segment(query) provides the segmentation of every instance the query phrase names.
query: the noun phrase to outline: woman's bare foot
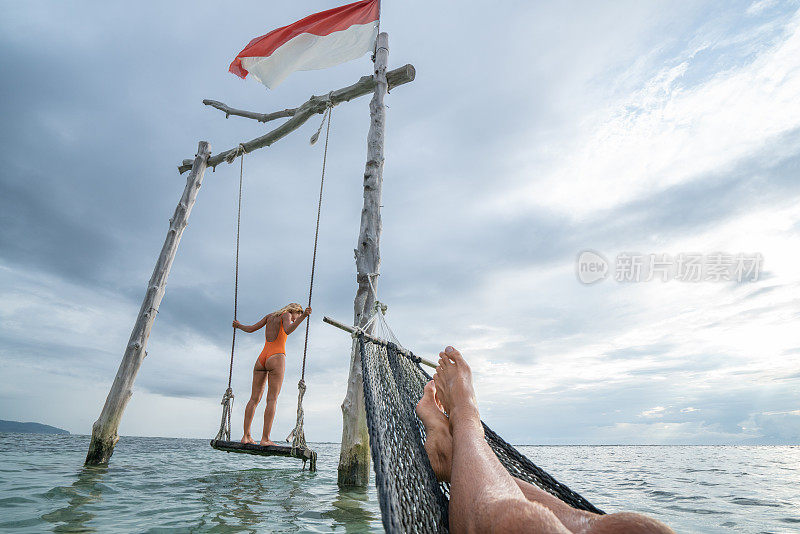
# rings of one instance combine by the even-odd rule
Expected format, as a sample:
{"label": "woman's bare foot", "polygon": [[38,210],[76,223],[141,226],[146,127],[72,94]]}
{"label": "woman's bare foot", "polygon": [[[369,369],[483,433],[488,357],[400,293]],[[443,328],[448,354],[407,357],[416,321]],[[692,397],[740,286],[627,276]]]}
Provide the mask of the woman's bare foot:
{"label": "woman's bare foot", "polygon": [[249,444],[255,444],[255,442],[250,435],[245,435],[241,440],[242,443]]}
{"label": "woman's bare foot", "polygon": [[263,446],[276,446],[276,444],[272,441],[268,439],[264,439],[262,438],[261,442],[260,440],[260,445]]}
{"label": "woman's bare foot", "polygon": [[449,345],[440,355],[439,364],[433,377],[436,389],[436,397],[441,403],[448,416],[451,427],[462,420],[480,423],[480,419],[473,387],[470,367],[458,351]]}
{"label": "woman's bare foot", "polygon": [[438,405],[435,398],[436,391],[434,381],[429,381],[425,386],[423,396],[416,406],[416,414],[424,424],[426,437],[424,446],[434,472],[439,481],[449,482],[451,473],[452,461],[452,437],[450,432],[449,421]]}

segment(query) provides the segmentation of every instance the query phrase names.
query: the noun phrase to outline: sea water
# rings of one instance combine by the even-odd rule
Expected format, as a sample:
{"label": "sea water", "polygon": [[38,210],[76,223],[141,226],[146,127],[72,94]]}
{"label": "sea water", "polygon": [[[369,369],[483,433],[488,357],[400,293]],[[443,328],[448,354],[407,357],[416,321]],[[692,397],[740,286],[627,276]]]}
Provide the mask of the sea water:
{"label": "sea water", "polygon": [[[383,528],[374,484],[365,490],[342,490],[335,484],[339,444],[312,444],[319,456],[317,473],[303,472],[301,460],[224,453],[212,450],[206,440],[122,437],[108,468],[82,468],[82,463],[89,444],[89,436],[61,435],[0,434],[0,530],[24,532],[60,531],[77,532],[380,532]],[[606,511],[633,510],[653,516],[672,526],[678,532],[800,532],[800,447],[746,446],[520,446],[520,450],[540,466]]]}

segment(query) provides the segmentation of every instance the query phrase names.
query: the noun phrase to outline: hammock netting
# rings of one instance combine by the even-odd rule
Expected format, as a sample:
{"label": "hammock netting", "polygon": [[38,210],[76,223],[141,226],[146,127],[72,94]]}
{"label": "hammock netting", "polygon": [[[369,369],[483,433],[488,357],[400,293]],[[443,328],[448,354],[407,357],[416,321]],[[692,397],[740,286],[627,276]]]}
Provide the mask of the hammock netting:
{"label": "hammock netting", "polygon": [[[353,349],[361,354],[366,413],[377,489],[384,527],[387,532],[409,532],[413,533],[448,532],[448,512],[449,484],[437,482],[424,448],[425,433],[423,425],[413,410],[422,396],[424,387],[431,377],[420,365],[420,359],[395,343],[381,340],[359,333],[354,340]],[[542,488],[574,508],[602,514],[598,508],[538,467],[484,424],[486,440],[500,461],[513,476]]]}

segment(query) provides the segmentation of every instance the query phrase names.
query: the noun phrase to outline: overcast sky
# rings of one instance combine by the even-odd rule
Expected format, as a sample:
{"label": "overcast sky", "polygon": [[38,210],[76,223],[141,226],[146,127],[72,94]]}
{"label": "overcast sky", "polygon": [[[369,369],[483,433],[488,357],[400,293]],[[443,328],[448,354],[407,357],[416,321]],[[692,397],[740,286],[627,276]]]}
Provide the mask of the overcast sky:
{"label": "overcast sky", "polygon": [[[403,344],[421,355],[433,355],[448,343],[461,349],[473,368],[483,419],[511,442],[536,444],[683,443],[799,443],[800,433],[800,6],[797,2],[479,2],[384,1],[382,29],[390,34],[390,68],[413,63],[418,77],[388,95],[380,298],[389,305],[388,321]],[[202,106],[203,97],[262,112],[283,109],[351,83],[372,70],[368,56],[328,70],[295,73],[273,92],[227,73],[228,63],[251,38],[339,2],[312,0],[301,2],[238,2],[220,10],[218,2],[116,3],[3,2],[0,23],[0,152],[0,418],[45,423],[88,434],[112,382],[184,181],[175,168],[206,139],[215,153],[272,128]],[[228,369],[238,165],[223,165],[207,174],[179,249],[136,387],[120,429],[124,435],[207,437],[215,435]],[[350,336],[321,322],[324,315],[351,322],[356,273],[353,258],[361,206],[369,101],[366,97],[334,108],[307,372],[306,435],[312,441],[339,441],[350,345]],[[289,301],[306,301],[322,146],[307,143],[320,121],[315,117],[291,137],[245,157],[239,317],[249,323]],[[756,281],[616,281],[615,262],[622,255],[762,255]],[[301,331],[289,338],[286,376],[273,438],[283,438],[293,425],[303,337]],[[234,374],[236,437],[263,333],[240,336]],[[576,277],[576,257],[589,248],[610,261],[609,277],[587,286]]]}

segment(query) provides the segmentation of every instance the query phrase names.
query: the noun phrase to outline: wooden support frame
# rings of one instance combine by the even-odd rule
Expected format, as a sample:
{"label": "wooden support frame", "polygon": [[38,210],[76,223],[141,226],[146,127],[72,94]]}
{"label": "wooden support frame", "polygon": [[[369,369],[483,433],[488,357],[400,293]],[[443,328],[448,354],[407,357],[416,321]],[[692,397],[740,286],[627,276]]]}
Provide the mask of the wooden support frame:
{"label": "wooden support frame", "polygon": [[[388,54],[388,34],[382,31],[377,38],[374,59],[374,92],[370,104],[370,126],[367,138],[367,158],[363,181],[363,206],[361,214],[360,229],[355,254],[358,287],[354,301],[354,324],[361,328],[365,327],[374,308],[380,267],[381,201],[384,161],[385,111],[384,97],[389,87],[387,74]],[[366,487],[369,481],[370,447],[363,392],[363,376],[360,353],[352,350],[346,397],[342,403],[343,424],[338,472],[338,483],[339,487],[356,486]]]}
{"label": "wooden support frame", "polygon": [[132,395],[132,390],[135,379],[143,360],[147,354],[146,350],[148,339],[162,299],[165,293],[167,279],[183,233],[188,223],[188,218],[195,203],[204,175],[210,153],[209,142],[201,141],[185,185],[184,191],[171,219],[167,235],[150,280],[136,321],[115,378],[99,418],[93,425],[91,439],[85,465],[100,465],[108,463],[118,439],[118,429],[125,409]]}
{"label": "wooden support frame", "polygon": [[[367,170],[364,176],[365,204],[366,208],[368,194],[372,200],[370,206],[377,208],[377,233],[380,234],[380,193],[368,193],[372,182],[382,180],[383,152],[383,96],[389,89],[413,81],[415,77],[415,68],[409,64],[386,73],[388,47],[379,45],[388,38],[384,32],[378,38],[375,75],[362,77],[356,83],[321,96],[313,96],[305,103],[295,108],[264,114],[235,109],[217,101],[204,99],[203,103],[223,111],[227,116],[236,115],[266,123],[280,118],[291,117],[288,121],[264,135],[211,157],[209,142],[199,142],[197,154],[193,160],[184,160],[178,168],[180,173],[190,170],[183,194],[170,221],[170,227],[152,275],[128,344],[100,416],[93,426],[91,439],[85,465],[102,465],[108,462],[119,439],[118,431],[123,413],[131,397],[134,381],[145,356],[148,339],[161,301],[165,293],[165,285],[183,232],[208,166],[214,167],[223,161],[231,162],[240,155],[272,144],[298,128],[315,114],[323,113],[328,107],[374,92],[370,107],[372,120],[368,140],[368,153]],[[354,404],[355,413],[362,412],[359,426],[366,438],[363,444],[366,455],[358,460],[359,469],[366,470],[357,480],[357,485],[366,485],[368,481],[369,444],[361,392],[361,402]],[[356,299],[356,316],[359,317],[359,301],[366,279],[359,275],[359,288]],[[356,251],[359,274],[363,270]],[[371,209],[369,219],[374,221],[376,215]],[[377,262],[374,273],[379,265],[379,258],[376,253]],[[362,212],[362,234],[365,226]],[[251,450],[238,452],[255,453]]]}
{"label": "wooden support frame", "polygon": [[[299,107],[268,114],[262,114],[231,108],[220,102],[205,99],[203,103],[224,111],[226,116],[235,115],[266,122],[280,118],[290,116],[291,118],[276,128],[260,137],[241,143],[241,146],[224,151],[209,158],[208,166],[214,168],[224,161],[231,162],[241,154],[240,149],[248,153],[260,148],[268,147],[300,127],[310,118],[316,114],[324,113],[328,106],[335,106],[367,94],[375,90],[376,82],[373,76],[364,76],[352,85],[331,92],[326,95],[313,96]],[[408,64],[385,74],[389,89],[413,81],[415,77],[415,70],[412,65]],[[178,167],[179,174],[191,169],[191,160],[184,160]]]}

